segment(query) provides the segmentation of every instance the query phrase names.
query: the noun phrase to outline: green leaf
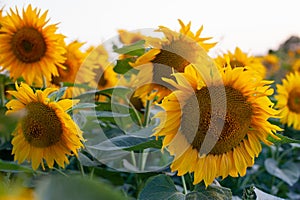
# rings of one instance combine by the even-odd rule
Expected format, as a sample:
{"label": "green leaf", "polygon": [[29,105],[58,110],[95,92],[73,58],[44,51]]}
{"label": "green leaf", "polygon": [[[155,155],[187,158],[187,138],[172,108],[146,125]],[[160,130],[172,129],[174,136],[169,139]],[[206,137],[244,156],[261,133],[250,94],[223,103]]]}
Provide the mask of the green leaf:
{"label": "green leaf", "polygon": [[93,112],[93,111],[91,112],[96,114],[95,115],[99,118],[116,118],[127,117],[131,116],[128,114],[117,113],[106,111],[97,111]]}
{"label": "green leaf", "polygon": [[[213,200],[231,200],[232,198],[232,194],[231,189],[216,185],[209,185],[206,189],[205,186],[202,184],[197,184],[194,189],[194,192],[196,192],[199,194],[191,193],[193,194],[187,194],[187,198],[185,199],[196,199]],[[193,198],[193,197],[197,197],[198,198]],[[191,195],[191,198],[190,196]]]}
{"label": "green leaf", "polygon": [[96,108],[95,107],[97,106],[93,103],[79,103],[75,105],[68,111],[79,109]]}
{"label": "green leaf", "polygon": [[134,70],[131,72],[135,73],[138,71],[132,67],[129,63],[129,62],[133,62],[134,60],[131,58],[125,58],[121,60],[117,60],[115,67],[114,65],[114,70],[116,73],[123,74],[127,73],[130,70]]}
{"label": "green leaf", "polygon": [[298,166],[295,163],[291,162],[286,163],[282,168],[279,168],[278,163],[277,161],[271,158],[267,158],[264,163],[264,165],[268,173],[280,179],[285,182],[291,186],[295,184],[299,179],[300,175],[300,170]]}
{"label": "green leaf", "polygon": [[84,166],[94,167],[98,165],[99,165],[99,163],[91,160],[91,159],[82,153],[80,152],[78,152],[78,159],[80,163]]}
{"label": "green leaf", "polygon": [[290,143],[299,143],[300,145],[300,140],[293,139],[286,136],[284,136],[280,134],[276,133],[275,135],[281,139],[279,140],[272,138],[274,137],[268,136],[267,140],[268,140],[273,143],[277,145],[280,145]]}
{"label": "green leaf", "polygon": [[10,140],[12,136],[11,135],[15,129],[16,126],[20,116],[9,116],[5,115],[5,113],[7,110],[7,109],[3,107],[1,108],[0,109],[0,135],[1,139],[4,139],[4,141],[8,141]]}
{"label": "green leaf", "polygon": [[93,89],[86,83],[77,83],[63,82],[62,85],[64,87],[74,87],[83,88],[88,90]]}
{"label": "green leaf", "polygon": [[0,160],[0,171],[5,172],[23,172],[34,173],[34,170],[30,167],[23,166],[13,162],[6,161]]}
{"label": "green leaf", "polygon": [[115,52],[121,54],[125,54],[134,56],[138,56],[142,55],[145,51],[145,46],[144,48],[145,40],[140,40],[130,45],[126,45],[120,48],[116,49],[114,49]]}
{"label": "green leaf", "polygon": [[137,124],[139,123],[139,120],[142,116],[143,115],[139,112],[135,110],[135,108],[130,107],[130,106],[118,103],[110,102],[102,102],[98,103],[97,101],[97,105],[95,109],[99,111],[101,110],[104,111],[108,111],[120,113],[125,113],[130,114],[131,119]]}
{"label": "green leaf", "polygon": [[89,97],[93,97],[91,98],[95,99],[93,98],[97,95],[103,95],[111,97],[112,95],[116,95],[114,96],[117,97],[124,99],[127,99],[129,93],[132,93],[132,90],[130,88],[121,86],[116,86],[116,87],[104,89],[102,90],[94,90],[88,91],[82,94],[75,98],[78,99],[85,99]]}
{"label": "green leaf", "polygon": [[105,151],[121,150],[120,149],[131,151],[132,150],[142,150],[148,148],[158,148],[160,149],[162,145],[162,141],[160,140],[155,140],[154,138],[146,137],[142,137],[127,135],[121,135],[123,136],[118,136],[111,139],[105,141],[93,146],[89,146],[89,148],[94,148],[98,150]]}
{"label": "green leaf", "polygon": [[185,200],[214,200],[216,199],[209,196],[206,196],[205,194],[198,192],[191,192],[187,194],[185,198]]}
{"label": "green leaf", "polygon": [[171,178],[168,176],[162,174],[160,175],[154,176],[149,178],[145,184],[144,188],[143,188],[138,197],[139,200],[155,200],[159,199],[168,200],[183,200],[185,199],[185,195],[180,192],[178,192]]}
{"label": "green leaf", "polygon": [[49,98],[54,101],[57,101],[61,99],[65,93],[65,91],[66,91],[68,87],[61,87],[60,89],[54,92],[49,95]]}
{"label": "green leaf", "polygon": [[72,176],[67,177],[57,176],[53,176],[51,177],[47,177],[41,180],[37,184],[36,192],[39,200],[45,200],[55,199],[72,200],[97,200],[102,199],[117,200],[126,200],[127,198],[121,194],[121,192],[106,183],[85,178],[76,177]]}

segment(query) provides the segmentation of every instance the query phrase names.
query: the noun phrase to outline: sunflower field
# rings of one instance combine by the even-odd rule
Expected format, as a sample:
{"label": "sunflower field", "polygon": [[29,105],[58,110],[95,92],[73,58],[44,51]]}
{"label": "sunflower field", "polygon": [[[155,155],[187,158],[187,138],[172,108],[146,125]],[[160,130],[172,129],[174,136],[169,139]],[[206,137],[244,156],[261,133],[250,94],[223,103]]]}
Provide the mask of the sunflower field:
{"label": "sunflower field", "polygon": [[159,25],[154,31],[128,31],[122,28],[116,31],[116,37],[94,46],[85,47],[85,41],[74,40],[69,42],[59,30],[60,24],[51,21],[46,11],[29,4],[22,8],[16,7],[0,12],[0,110],[0,200],[7,200],[72,200],[92,200],[107,199],[111,200],[204,199],[244,199],[278,200],[283,199],[300,199],[300,38],[294,36],[289,38],[275,50],[271,50],[265,55],[252,55],[239,48],[214,56],[209,53],[217,44],[213,36],[203,36],[203,25],[194,25],[199,29],[193,33],[191,22],[178,21],[178,30]]}

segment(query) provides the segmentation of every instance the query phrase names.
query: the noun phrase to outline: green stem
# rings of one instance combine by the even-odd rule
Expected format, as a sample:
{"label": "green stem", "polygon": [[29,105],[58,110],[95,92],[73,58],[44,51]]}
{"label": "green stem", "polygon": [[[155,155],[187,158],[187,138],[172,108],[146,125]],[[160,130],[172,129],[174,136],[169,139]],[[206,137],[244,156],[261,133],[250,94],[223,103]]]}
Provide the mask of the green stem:
{"label": "green stem", "polygon": [[129,99],[128,103],[133,110],[135,114],[137,119],[138,119],[139,126],[143,126],[141,125],[143,124],[138,112],[135,108],[134,106],[130,101]]}
{"label": "green stem", "polygon": [[150,119],[150,110],[152,102],[151,100],[147,100],[146,102],[145,113],[143,126],[146,127],[148,126]]}
{"label": "green stem", "polygon": [[85,174],[83,166],[79,161],[79,164],[80,170],[82,177],[85,177]]}
{"label": "green stem", "polygon": [[189,193],[187,191],[186,182],[183,174],[181,177],[181,178],[183,186],[184,191],[184,195],[185,194]]}
{"label": "green stem", "polygon": [[135,160],[135,155],[134,151],[129,152],[131,153],[131,157],[133,166],[137,167],[136,158]]}
{"label": "green stem", "polygon": [[290,148],[288,149],[282,153],[282,154],[278,156],[277,160],[278,164],[284,156],[289,153],[294,149],[292,148]]}
{"label": "green stem", "polygon": [[1,102],[1,107],[5,107],[5,91],[4,82],[1,82],[0,87]]}
{"label": "green stem", "polygon": [[62,175],[66,177],[70,177],[65,173],[61,171],[61,170],[54,167],[53,169],[60,173]]}
{"label": "green stem", "polygon": [[90,179],[93,179],[94,175],[95,168],[93,166],[90,174]]}
{"label": "green stem", "polygon": [[149,154],[149,149],[145,149],[142,153],[142,158],[141,167],[141,171],[144,171],[146,164],[147,158]]}

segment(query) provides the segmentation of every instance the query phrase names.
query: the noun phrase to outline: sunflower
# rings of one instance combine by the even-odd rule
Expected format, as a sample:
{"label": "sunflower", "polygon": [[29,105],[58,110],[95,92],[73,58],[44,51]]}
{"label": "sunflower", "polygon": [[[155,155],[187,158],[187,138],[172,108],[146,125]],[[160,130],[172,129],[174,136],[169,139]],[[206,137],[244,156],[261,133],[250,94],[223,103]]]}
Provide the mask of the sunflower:
{"label": "sunflower", "polygon": [[296,71],[300,72],[300,59],[299,58],[295,60],[292,65],[292,69],[295,71]]}
{"label": "sunflower", "polygon": [[300,130],[300,76],[299,72],[295,72],[287,74],[285,79],[283,79],[282,84],[278,84],[276,85],[277,89],[277,95],[274,96],[277,101],[276,107],[280,110],[280,122],[289,126],[293,126],[294,129],[299,130]]}
{"label": "sunflower", "polygon": [[247,70],[249,70],[253,71],[257,73],[262,77],[264,78],[266,74],[266,70],[265,66],[261,63],[260,59],[256,57],[248,55],[241,50],[240,48],[236,47],[234,53],[228,51],[228,53],[221,56],[219,56],[215,59],[216,63],[220,66],[226,67],[228,62],[227,60],[229,60],[229,62],[232,68],[239,67],[247,67]]}
{"label": "sunflower", "polygon": [[119,40],[122,41],[120,42],[126,45],[129,45],[144,39],[147,37],[143,35],[139,32],[130,32],[123,29],[119,29],[118,32],[119,36]]}
{"label": "sunflower", "polygon": [[258,57],[258,59],[260,59],[262,64],[265,66],[266,70],[266,76],[267,74],[269,78],[270,77],[274,75],[275,75],[275,73],[279,71],[280,67],[280,61],[278,57],[274,54],[268,54],[262,57]]}
{"label": "sunflower", "polygon": [[8,102],[6,106],[8,110],[5,114],[10,115],[17,115],[20,119],[13,134],[12,145],[13,145],[12,154],[14,154],[14,159],[21,163],[25,160],[31,161],[33,170],[36,170],[41,163],[43,169],[45,169],[43,159],[47,162],[48,167],[53,168],[54,160],[59,166],[63,167],[70,162],[69,161],[67,155],[78,155],[78,150],[83,147],[82,140],[83,142],[82,132],[72,119],[66,112],[69,109],[79,101],[75,100],[66,99],[56,102],[51,101],[47,96],[58,89],[52,88],[48,88],[43,91],[39,90],[35,92],[25,83],[21,83],[20,88],[16,83],[16,91],[7,91],[16,98]]}
{"label": "sunflower", "polygon": [[163,99],[161,107],[166,111],[157,113],[156,118],[160,119],[160,123],[153,135],[157,137],[164,136],[162,148],[166,148],[174,158],[171,167],[172,171],[178,171],[179,176],[189,172],[194,174],[194,185],[203,180],[206,186],[212,183],[215,178],[221,176],[224,178],[229,175],[234,177],[246,175],[246,169],[254,164],[254,158],[258,156],[262,148],[260,140],[269,145],[272,143],[267,140],[268,135],[278,139],[273,133],[282,129],[266,121],[269,118],[275,116],[277,112],[272,107],[272,103],[267,96],[272,94],[273,90],[269,88],[270,81],[263,81],[259,78],[253,76],[251,72],[242,70],[244,68],[233,68],[229,67],[220,72],[220,78],[216,78],[210,81],[204,80],[196,70],[194,66],[190,65],[185,68],[185,73],[174,73],[177,82],[170,79],[164,79],[178,89]]}
{"label": "sunflower", "polygon": [[[181,28],[179,32],[173,31],[168,28],[163,26],[159,26],[158,32],[164,33],[164,38],[157,40],[153,40],[149,42],[153,48],[148,51],[137,59],[134,63],[129,63],[134,67],[145,65],[147,65],[143,68],[151,68],[152,79],[152,83],[144,87],[148,89],[144,91],[144,95],[151,94],[152,90],[161,95],[157,98],[160,99],[169,94],[174,88],[168,84],[162,81],[162,78],[171,78],[171,74],[175,71],[179,72],[183,72],[185,67],[192,63],[196,62],[200,53],[202,53],[203,49],[207,52],[210,48],[214,47],[217,43],[204,43],[212,37],[203,38],[199,37],[203,30],[203,26],[194,34],[190,29],[191,25],[190,21],[186,26],[180,19],[179,21]],[[150,75],[145,73],[142,69],[139,74],[142,76],[148,76]]]}
{"label": "sunflower", "polygon": [[[79,42],[75,40],[64,47],[67,49],[65,56],[67,58],[63,64],[65,68],[58,68],[58,72],[59,76],[53,76],[51,82],[55,86],[60,86],[61,82],[65,82],[79,84],[92,84],[96,75],[93,71],[94,67],[93,65],[82,65],[83,61],[87,57],[88,53],[89,52],[84,52],[80,50],[80,49],[84,43]],[[66,91],[64,98],[70,98],[78,96],[78,95],[84,91],[84,89],[79,87],[69,87]]]}
{"label": "sunflower", "polygon": [[0,25],[0,29],[2,26],[2,22],[5,17],[4,15],[3,17],[3,8],[1,8],[0,11],[0,23],[1,21]]}
{"label": "sunflower", "polygon": [[117,81],[118,81],[117,73],[113,71],[113,67],[109,61],[109,56],[107,51],[103,45],[100,45],[96,47],[97,48],[92,47],[88,50],[90,53],[84,64],[87,65],[91,65],[96,75],[95,78],[95,83],[97,84],[97,88],[101,90],[102,89],[110,88],[115,86]]}
{"label": "sunflower", "polygon": [[[89,54],[87,58],[85,60],[82,65],[92,69],[95,74],[94,79],[92,84],[90,84],[93,88],[101,90],[109,88],[114,87],[118,81],[118,74],[113,70],[113,66],[112,65],[109,61],[109,55],[106,49],[103,45],[100,45],[96,47],[90,47],[87,51]],[[107,99],[102,96],[97,100],[101,101]]]}
{"label": "sunflower", "polygon": [[0,64],[3,68],[9,70],[10,76],[14,80],[22,76],[29,85],[33,84],[42,85],[44,77],[47,81],[51,81],[51,76],[58,76],[57,67],[63,67],[65,49],[63,47],[63,35],[55,33],[57,29],[56,24],[47,25],[48,21],[47,16],[47,11],[42,14],[40,10],[36,8],[34,9],[29,5],[26,10],[24,8],[21,17],[17,8],[15,12],[10,8],[11,13],[6,16],[1,23],[2,24],[0,38],[0,54],[1,52]]}

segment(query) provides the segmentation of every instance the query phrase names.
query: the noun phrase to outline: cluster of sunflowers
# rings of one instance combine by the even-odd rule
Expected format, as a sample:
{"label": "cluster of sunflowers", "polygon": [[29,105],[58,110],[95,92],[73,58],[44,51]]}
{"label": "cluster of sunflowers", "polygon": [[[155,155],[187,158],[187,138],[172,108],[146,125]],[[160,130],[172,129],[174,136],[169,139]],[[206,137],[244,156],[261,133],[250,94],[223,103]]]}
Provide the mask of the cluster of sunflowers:
{"label": "cluster of sunflowers", "polygon": [[[40,172],[50,175],[57,171],[65,175],[79,171],[83,174],[101,169],[111,174],[111,160],[105,161],[103,154],[113,155],[108,151],[114,147],[129,152],[132,160],[124,162],[124,158],[119,159],[122,166],[118,168],[131,173],[147,173],[148,184],[141,184],[143,179],[137,179],[136,186],[144,186],[131,193],[123,188],[123,193],[133,197],[150,199],[149,187],[156,181],[171,181],[162,178],[181,177],[183,192],[179,195],[179,199],[194,195],[191,191],[198,185],[203,184],[202,192],[213,186],[218,187],[217,180],[223,180],[227,177],[243,177],[251,167],[255,165],[255,160],[265,148],[277,145],[298,144],[299,140],[290,138],[284,133],[300,130],[300,42],[262,56],[251,56],[237,47],[233,53],[229,51],[215,57],[209,55],[209,51],[216,46],[217,42],[209,42],[212,37],[202,37],[203,26],[194,33],[191,29],[191,23],[186,24],[179,20],[181,30],[175,31],[163,26],[155,30],[160,36],[154,36],[138,32],[119,30],[117,40],[113,44],[94,46],[83,49],[84,43],[78,41],[66,42],[66,36],[58,32],[57,24],[50,24],[46,13],[29,5],[21,11],[11,9],[6,14],[0,13],[0,65],[2,70],[0,87],[3,121],[0,125],[2,133],[1,149],[8,151],[1,156],[0,172],[5,176],[10,168],[1,166],[22,166],[28,171],[27,165],[31,164],[32,175]],[[155,168],[146,164],[152,149],[161,149],[160,154],[167,154],[166,166]],[[135,153],[142,155],[141,162],[136,161]],[[169,196],[177,191],[175,185]],[[227,193],[222,199],[230,198]],[[160,175],[153,176],[154,171]],[[191,184],[186,184],[188,178]]]}

